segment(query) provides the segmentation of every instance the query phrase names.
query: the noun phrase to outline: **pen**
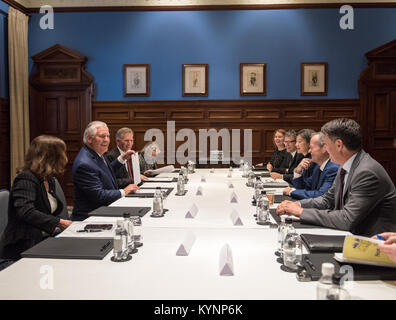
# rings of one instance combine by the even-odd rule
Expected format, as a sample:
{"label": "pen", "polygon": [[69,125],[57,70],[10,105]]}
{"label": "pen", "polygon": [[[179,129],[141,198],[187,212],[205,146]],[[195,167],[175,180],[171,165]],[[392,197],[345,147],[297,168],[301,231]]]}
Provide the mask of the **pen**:
{"label": "pen", "polygon": [[305,260],[312,270],[315,271],[316,269],[314,265],[310,259],[309,260],[308,256],[305,256]]}
{"label": "pen", "polygon": [[385,241],[385,240],[382,236],[378,235],[376,235],[377,239]]}

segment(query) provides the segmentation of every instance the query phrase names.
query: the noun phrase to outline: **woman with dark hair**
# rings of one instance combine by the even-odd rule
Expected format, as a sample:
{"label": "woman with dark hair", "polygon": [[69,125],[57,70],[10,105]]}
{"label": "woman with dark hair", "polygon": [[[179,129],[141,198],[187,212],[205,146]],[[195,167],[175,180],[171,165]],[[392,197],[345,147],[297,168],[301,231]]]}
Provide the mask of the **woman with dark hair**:
{"label": "woman with dark hair", "polygon": [[[285,136],[286,131],[283,129],[277,129],[274,133],[273,137],[273,141],[275,148],[271,159],[267,164],[267,168],[270,172],[271,171],[275,168],[280,168],[285,161],[286,157],[287,159],[288,154],[286,150],[284,142]],[[255,166],[263,166],[263,163],[260,163]]]}
{"label": "woman with dark hair", "polygon": [[32,140],[25,159],[25,163],[23,167],[15,178],[10,192],[8,216],[8,222],[2,238],[0,242],[0,256],[4,259],[19,260],[21,253],[35,245],[47,237],[56,235],[65,229],[72,223],[69,219],[64,194],[56,177],[62,175],[68,160],[66,154],[66,146],[63,140],[52,136],[41,135]]}

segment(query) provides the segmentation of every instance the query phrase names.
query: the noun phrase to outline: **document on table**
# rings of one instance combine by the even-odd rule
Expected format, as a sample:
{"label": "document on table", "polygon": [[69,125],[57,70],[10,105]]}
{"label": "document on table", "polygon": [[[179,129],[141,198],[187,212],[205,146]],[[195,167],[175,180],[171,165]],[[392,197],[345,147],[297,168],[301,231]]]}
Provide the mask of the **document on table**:
{"label": "document on table", "polygon": [[[102,221],[99,223],[79,221],[74,221],[71,225],[60,234],[59,233],[58,237],[74,237],[95,238],[102,239],[113,238],[116,225],[114,222],[102,222]],[[85,226],[89,224],[90,225],[98,225],[99,228],[99,226],[104,224],[108,224],[112,225],[111,229],[97,232],[78,232],[78,230],[84,230]]]}
{"label": "document on table", "polygon": [[172,177],[150,177],[152,178],[148,178],[147,181],[152,181],[156,182],[157,181],[172,182],[174,178]]}
{"label": "document on table", "polygon": [[171,173],[175,169],[173,165],[169,165],[158,169],[153,170],[149,170],[150,172],[150,174],[154,174],[167,173]]}

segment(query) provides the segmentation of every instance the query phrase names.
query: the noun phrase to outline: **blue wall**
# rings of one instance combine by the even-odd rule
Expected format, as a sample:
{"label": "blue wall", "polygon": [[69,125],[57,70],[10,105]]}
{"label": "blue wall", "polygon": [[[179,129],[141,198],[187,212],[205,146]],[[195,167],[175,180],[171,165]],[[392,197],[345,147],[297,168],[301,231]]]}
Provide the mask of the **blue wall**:
{"label": "blue wall", "polygon": [[8,34],[8,22],[7,18],[8,10],[8,5],[0,1],[0,11],[1,9],[0,16],[0,97],[4,98],[8,98],[9,94],[8,93]]}
{"label": "blue wall", "polygon": [[[368,65],[364,53],[396,38],[396,9],[383,9],[355,9],[355,31],[344,31],[339,28],[340,13],[338,9],[315,9],[243,11],[129,12],[55,13],[55,30],[40,30],[39,21],[42,15],[34,14],[30,20],[29,29],[29,56],[33,55],[57,43],[78,51],[88,57],[87,70],[94,76],[97,90],[96,100],[171,100],[203,98],[182,98],[181,93],[181,64],[186,63],[209,63],[209,99],[264,99],[261,97],[239,97],[239,62],[267,62],[267,99],[300,99],[300,62],[325,61],[329,63],[329,75],[328,96],[322,98],[358,98],[357,81],[361,71]],[[141,97],[123,97],[122,64],[151,63],[151,96],[147,98]]]}

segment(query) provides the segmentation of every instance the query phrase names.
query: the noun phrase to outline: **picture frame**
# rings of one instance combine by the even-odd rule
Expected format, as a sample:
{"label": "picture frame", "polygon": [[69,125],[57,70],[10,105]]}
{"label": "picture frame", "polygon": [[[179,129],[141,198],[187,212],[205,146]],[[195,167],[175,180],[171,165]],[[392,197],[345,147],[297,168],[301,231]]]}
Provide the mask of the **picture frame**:
{"label": "picture frame", "polygon": [[209,68],[208,64],[182,64],[182,96],[208,96],[208,68]]}
{"label": "picture frame", "polygon": [[150,64],[123,64],[124,84],[124,96],[150,96]]}
{"label": "picture frame", "polygon": [[266,63],[240,63],[240,96],[266,96]]}
{"label": "picture frame", "polygon": [[328,93],[328,62],[302,62],[301,65],[301,96],[326,96]]}

